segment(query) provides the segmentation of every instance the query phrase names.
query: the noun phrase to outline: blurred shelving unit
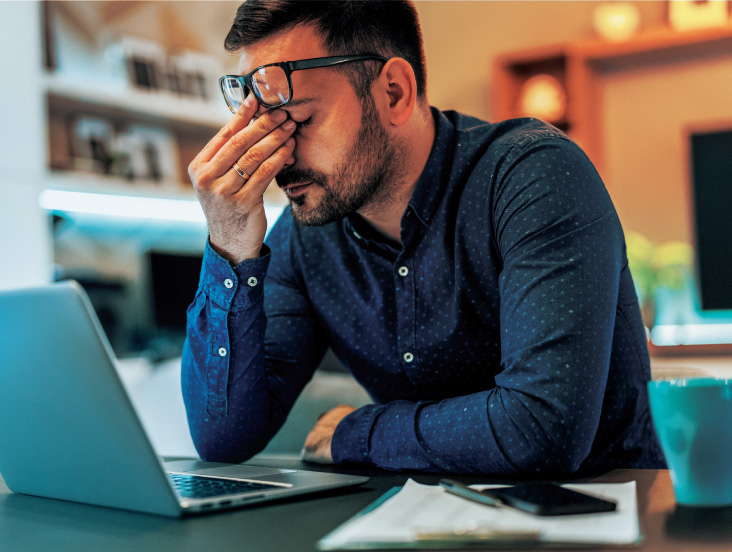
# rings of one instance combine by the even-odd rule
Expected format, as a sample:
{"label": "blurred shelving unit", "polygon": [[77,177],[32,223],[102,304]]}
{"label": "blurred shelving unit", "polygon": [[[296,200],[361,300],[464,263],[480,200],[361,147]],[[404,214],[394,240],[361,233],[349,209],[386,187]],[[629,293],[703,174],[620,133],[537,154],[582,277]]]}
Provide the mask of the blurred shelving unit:
{"label": "blurred shelving unit", "polygon": [[[151,198],[196,199],[187,172],[188,164],[231,116],[218,92],[216,80],[226,69],[222,50],[204,51],[196,35],[206,32],[197,26],[205,22],[189,12],[206,6],[137,2],[46,2],[39,11],[43,40],[44,69],[36,87],[41,93],[45,116],[46,160],[43,189]],[[284,205],[284,195],[274,189],[267,192],[266,201],[271,208]],[[222,19],[221,9],[228,13],[231,6],[213,8],[204,12],[208,20]],[[136,21],[161,19],[141,26]],[[94,135],[106,130],[108,135],[98,139]]]}
{"label": "blurred shelving unit", "polygon": [[568,133],[587,153],[601,172],[603,167],[602,106],[601,80],[606,73],[677,62],[707,56],[729,55],[732,51],[732,26],[727,26],[680,32],[667,27],[643,31],[624,41],[592,40],[553,45],[506,53],[496,59],[493,68],[493,81],[494,117],[498,120],[524,116],[521,106],[526,83],[537,75],[548,75],[559,83],[566,98],[566,109],[561,117],[552,123]]}

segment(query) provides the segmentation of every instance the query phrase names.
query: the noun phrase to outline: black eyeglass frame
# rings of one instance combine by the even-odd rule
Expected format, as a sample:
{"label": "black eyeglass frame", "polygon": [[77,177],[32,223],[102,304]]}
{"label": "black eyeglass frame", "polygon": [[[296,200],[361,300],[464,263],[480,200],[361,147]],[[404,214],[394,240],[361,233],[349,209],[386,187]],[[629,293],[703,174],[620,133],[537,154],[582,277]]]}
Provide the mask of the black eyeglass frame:
{"label": "black eyeglass frame", "polygon": [[[363,55],[333,56],[316,58],[294,61],[287,61],[268,64],[256,68],[244,76],[236,75],[228,75],[222,76],[219,80],[219,85],[227,105],[232,113],[236,112],[229,102],[224,86],[224,79],[236,79],[247,90],[251,90],[261,105],[268,109],[272,109],[284,106],[292,100],[293,96],[293,89],[291,75],[294,71],[309,69],[334,66],[350,62],[372,60],[385,62],[389,59],[382,56],[370,54],[361,54]],[[277,66],[283,69],[286,76],[289,89],[289,99],[285,102],[270,104],[264,101],[257,92],[252,83],[252,76],[263,68]]]}

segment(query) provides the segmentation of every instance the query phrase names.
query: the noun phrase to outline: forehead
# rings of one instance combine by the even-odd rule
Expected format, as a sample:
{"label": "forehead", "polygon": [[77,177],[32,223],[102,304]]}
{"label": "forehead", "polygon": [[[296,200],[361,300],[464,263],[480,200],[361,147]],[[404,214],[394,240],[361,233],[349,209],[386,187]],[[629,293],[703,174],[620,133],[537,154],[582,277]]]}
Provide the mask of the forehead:
{"label": "forehead", "polygon": [[294,28],[270,35],[243,49],[239,59],[238,70],[241,75],[245,74],[260,66],[281,61],[292,61],[329,56],[321,41],[311,26],[300,25]]}

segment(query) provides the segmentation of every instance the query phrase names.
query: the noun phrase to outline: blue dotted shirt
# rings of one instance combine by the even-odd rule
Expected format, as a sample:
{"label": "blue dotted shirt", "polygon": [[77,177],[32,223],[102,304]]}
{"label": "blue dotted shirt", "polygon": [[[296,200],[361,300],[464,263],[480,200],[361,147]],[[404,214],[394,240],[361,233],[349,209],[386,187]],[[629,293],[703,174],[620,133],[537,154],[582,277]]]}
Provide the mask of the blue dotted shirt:
{"label": "blue dotted shirt", "polygon": [[333,436],[332,451],[335,461],[367,464],[393,470],[512,475],[560,474],[621,467],[650,468],[664,465],[650,420],[646,384],[649,377],[649,359],[637,301],[627,263],[622,229],[604,185],[586,156],[558,130],[532,118],[491,124],[453,112],[433,111],[437,133],[432,153],[401,221],[402,248],[384,242],[358,214],[322,227],[308,228],[295,225],[288,208],[272,230],[260,257],[233,267],[207,246],[198,293],[189,310],[188,337],[183,356],[183,392],[193,439],[203,459],[240,462],[260,451],[279,428],[329,346],[374,399],[342,420]]}

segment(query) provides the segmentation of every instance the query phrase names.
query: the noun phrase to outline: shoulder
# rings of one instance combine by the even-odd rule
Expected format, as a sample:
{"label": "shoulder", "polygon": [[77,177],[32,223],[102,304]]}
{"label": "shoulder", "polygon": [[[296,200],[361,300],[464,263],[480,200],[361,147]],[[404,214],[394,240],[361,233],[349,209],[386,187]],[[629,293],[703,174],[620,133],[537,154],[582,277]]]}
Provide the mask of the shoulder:
{"label": "shoulder", "polygon": [[556,139],[572,143],[568,136],[557,128],[539,119],[529,117],[509,119],[498,122],[490,122],[454,111],[443,111],[442,116],[455,128],[458,140],[467,140],[472,142],[487,141],[497,145],[523,146],[538,141],[548,139]]}
{"label": "shoulder", "polygon": [[445,122],[454,128],[454,139],[453,168],[464,174],[466,170],[471,174],[476,170],[498,177],[533,153],[541,151],[545,155],[558,155],[571,157],[582,163],[590,163],[584,153],[565,133],[553,126],[536,118],[519,118],[493,123],[453,111],[441,112]]}

